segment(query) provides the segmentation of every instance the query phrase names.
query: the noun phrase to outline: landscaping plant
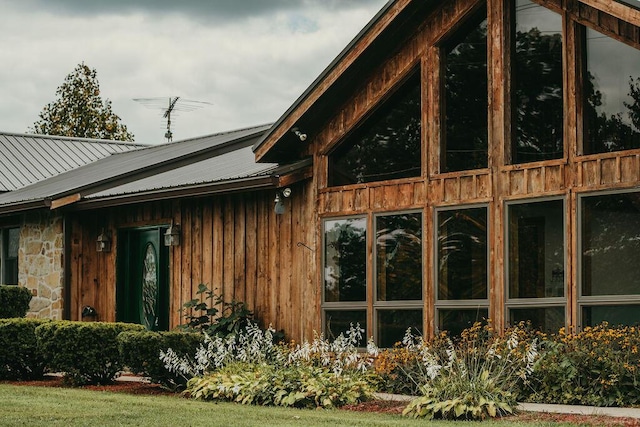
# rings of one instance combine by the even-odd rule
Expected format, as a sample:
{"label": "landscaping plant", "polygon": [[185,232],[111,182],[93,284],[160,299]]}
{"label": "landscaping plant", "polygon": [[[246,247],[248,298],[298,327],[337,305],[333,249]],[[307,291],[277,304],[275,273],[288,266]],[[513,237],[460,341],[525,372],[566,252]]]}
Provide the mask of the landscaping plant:
{"label": "landscaping plant", "polygon": [[0,319],[0,379],[5,380],[29,380],[42,378],[46,370],[46,360],[38,349],[35,330],[38,326],[51,321],[46,319],[37,319],[15,318],[13,319]]}

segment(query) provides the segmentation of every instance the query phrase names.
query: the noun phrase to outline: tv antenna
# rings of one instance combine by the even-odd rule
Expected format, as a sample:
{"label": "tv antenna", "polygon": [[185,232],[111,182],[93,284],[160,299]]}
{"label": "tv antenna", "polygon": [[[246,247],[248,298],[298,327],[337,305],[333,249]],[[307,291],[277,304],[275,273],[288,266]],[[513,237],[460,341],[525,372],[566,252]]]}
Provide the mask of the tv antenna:
{"label": "tv antenna", "polygon": [[164,135],[168,142],[172,142],[173,138],[173,133],[171,130],[171,120],[173,112],[188,112],[196,110],[212,104],[208,102],[189,100],[183,98],[179,96],[168,97],[168,102],[166,97],[148,98],[134,98],[133,100],[140,103],[149,108],[162,110],[162,116],[166,121],[166,131]]}

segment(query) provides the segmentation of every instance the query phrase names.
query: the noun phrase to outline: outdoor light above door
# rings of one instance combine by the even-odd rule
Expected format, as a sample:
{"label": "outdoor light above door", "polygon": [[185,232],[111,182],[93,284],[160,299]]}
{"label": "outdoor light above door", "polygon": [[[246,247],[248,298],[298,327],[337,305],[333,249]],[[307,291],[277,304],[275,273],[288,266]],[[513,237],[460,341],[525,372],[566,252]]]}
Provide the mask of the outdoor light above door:
{"label": "outdoor light above door", "polygon": [[101,233],[98,236],[96,242],[96,248],[97,252],[110,252],[111,248],[111,240],[107,234],[105,233],[104,228]]}
{"label": "outdoor light above door", "polygon": [[180,246],[180,226],[172,222],[171,225],[166,231],[164,235],[164,242],[165,246]]}

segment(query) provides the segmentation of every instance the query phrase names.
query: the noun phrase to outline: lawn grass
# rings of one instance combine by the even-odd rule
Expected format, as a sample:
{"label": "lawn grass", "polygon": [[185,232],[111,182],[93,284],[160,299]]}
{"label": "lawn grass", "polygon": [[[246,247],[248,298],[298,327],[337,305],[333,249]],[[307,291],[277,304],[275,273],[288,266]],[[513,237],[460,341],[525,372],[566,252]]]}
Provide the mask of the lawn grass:
{"label": "lawn grass", "polygon": [[[118,393],[62,388],[19,386],[0,384],[0,425],[5,426],[154,426],[230,426],[415,426],[428,424],[423,420],[410,419],[393,415],[334,410],[301,410],[285,408],[261,407],[224,403],[203,402],[169,396],[130,395]],[[463,423],[441,422],[429,424],[434,426],[474,425],[501,427],[532,425],[540,426],[552,424],[544,423],[527,424],[508,421],[492,421],[481,423]]]}

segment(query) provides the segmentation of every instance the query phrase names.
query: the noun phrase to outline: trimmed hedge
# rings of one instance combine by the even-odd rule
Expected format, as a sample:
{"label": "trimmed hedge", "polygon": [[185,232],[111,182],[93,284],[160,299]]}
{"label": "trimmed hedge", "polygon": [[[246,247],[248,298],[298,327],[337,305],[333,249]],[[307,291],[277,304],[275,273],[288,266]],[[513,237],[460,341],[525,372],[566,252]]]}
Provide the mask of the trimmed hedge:
{"label": "trimmed hedge", "polygon": [[55,321],[38,326],[35,331],[39,348],[47,363],[50,370],[56,372],[64,372],[66,380],[75,385],[110,383],[123,368],[118,350],[117,335],[125,331],[144,331],[144,327],[140,325],[121,323]]}
{"label": "trimmed hedge", "polygon": [[0,285],[0,318],[21,318],[26,316],[32,296],[31,292],[26,288],[14,285]]}
{"label": "trimmed hedge", "polygon": [[122,362],[132,372],[147,377],[153,382],[173,390],[181,389],[185,387],[187,380],[178,374],[170,372],[166,369],[159,356],[161,350],[165,351],[169,348],[173,349],[178,355],[193,357],[197,349],[204,341],[204,335],[200,333],[174,332],[157,332],[145,331],[141,332],[128,331],[120,333],[117,338]]}
{"label": "trimmed hedge", "polygon": [[48,319],[30,319],[19,318],[15,319],[0,319],[0,379],[5,380],[28,380],[41,378],[45,372],[45,360],[38,350],[35,329],[42,324],[50,322]]}

